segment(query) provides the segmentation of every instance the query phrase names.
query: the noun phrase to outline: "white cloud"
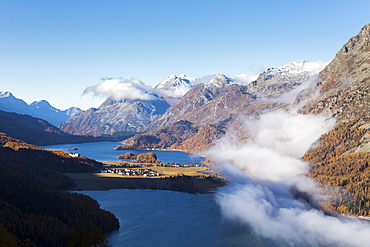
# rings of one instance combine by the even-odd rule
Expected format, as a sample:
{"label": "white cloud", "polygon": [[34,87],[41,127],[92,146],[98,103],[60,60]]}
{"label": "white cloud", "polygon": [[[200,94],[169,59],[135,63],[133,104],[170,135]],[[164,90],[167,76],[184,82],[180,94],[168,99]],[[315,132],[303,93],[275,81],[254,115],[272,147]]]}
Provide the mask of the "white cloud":
{"label": "white cloud", "polygon": [[126,99],[131,100],[151,100],[157,97],[153,95],[154,93],[153,88],[147,86],[141,81],[137,79],[107,79],[97,85],[88,87],[84,90],[83,94],[93,93],[96,96],[110,97],[115,100],[122,100]]}
{"label": "white cloud", "polygon": [[259,120],[247,122],[243,128],[249,131],[249,142],[240,141],[234,135],[229,134],[216,143],[215,147],[207,152],[207,156],[221,164],[225,164],[223,174],[231,179],[232,184],[221,189],[217,194],[217,200],[225,217],[245,224],[252,228],[256,234],[280,242],[285,246],[367,246],[370,234],[370,225],[357,220],[339,218],[325,215],[320,211],[311,207],[304,201],[296,198],[292,192],[294,188],[320,198],[321,193],[319,184],[312,179],[301,175],[301,173],[307,172],[309,167],[307,163],[303,162],[300,158],[322,134],[328,131],[333,127],[335,120],[319,116],[293,114],[282,111],[275,111],[261,116]]}
{"label": "white cloud", "polygon": [[231,79],[233,81],[242,85],[247,85],[251,82],[257,79],[258,78],[259,74],[252,75],[246,74],[241,74],[239,75],[227,75],[227,77]]}
{"label": "white cloud", "polygon": [[317,74],[326,67],[329,63],[330,62],[324,61],[319,60],[317,61],[306,62],[304,66],[304,70],[311,72],[311,74]]}
{"label": "white cloud", "polygon": [[162,95],[170,97],[179,98],[179,99],[183,97],[192,87],[192,85],[184,84],[173,87],[166,88],[156,89],[159,95]]}

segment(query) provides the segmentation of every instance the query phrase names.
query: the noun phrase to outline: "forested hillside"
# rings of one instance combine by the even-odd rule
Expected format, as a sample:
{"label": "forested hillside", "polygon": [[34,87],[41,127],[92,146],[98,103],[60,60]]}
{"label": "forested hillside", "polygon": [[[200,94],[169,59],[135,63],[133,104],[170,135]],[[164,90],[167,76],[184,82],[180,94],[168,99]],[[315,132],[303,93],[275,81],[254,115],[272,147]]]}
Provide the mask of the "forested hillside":
{"label": "forested hillside", "polygon": [[15,138],[21,139],[29,143],[36,145],[49,145],[63,143],[76,143],[98,141],[92,137],[80,136],[75,136],[65,133],[56,127],[44,120],[32,117],[28,115],[23,115],[2,111],[0,109],[0,132],[3,132],[12,137]]}
{"label": "forested hillside", "polygon": [[342,189],[332,191],[335,195],[335,200],[327,208],[338,211],[339,213],[370,217],[370,195],[369,191],[370,183],[370,152],[357,152],[357,148],[368,130],[357,127],[357,121],[339,124],[334,130],[324,135],[319,146],[306,153],[304,160],[311,162],[314,167],[310,175],[320,182],[329,186],[337,186]]}
{"label": "forested hillside", "polygon": [[84,231],[88,232],[98,228],[107,233],[119,227],[119,222],[113,214],[99,208],[98,203],[90,197],[79,194],[61,191],[74,187],[74,181],[60,172],[90,172],[95,170],[102,164],[86,158],[73,158],[62,152],[50,152],[43,149],[12,138],[1,133],[0,138],[0,231],[5,233],[0,235],[0,246],[66,246],[73,241],[74,232],[83,227]]}

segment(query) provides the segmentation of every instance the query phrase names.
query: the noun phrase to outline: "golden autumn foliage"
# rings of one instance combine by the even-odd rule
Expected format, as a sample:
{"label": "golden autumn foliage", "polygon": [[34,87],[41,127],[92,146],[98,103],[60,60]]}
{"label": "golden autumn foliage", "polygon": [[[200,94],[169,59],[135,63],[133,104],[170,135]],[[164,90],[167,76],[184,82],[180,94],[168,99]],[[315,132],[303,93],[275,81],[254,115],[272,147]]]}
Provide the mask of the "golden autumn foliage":
{"label": "golden autumn foliage", "polygon": [[358,127],[358,121],[352,121],[347,123],[341,123],[332,131],[323,136],[320,145],[305,154],[304,159],[312,164],[312,170],[309,175],[318,181],[329,186],[337,186],[341,189],[337,190],[338,195],[334,195],[338,198],[327,207],[343,214],[349,214],[361,216],[370,216],[370,195],[369,191],[370,181],[370,153],[366,152],[356,153],[356,148],[362,145],[363,137],[368,130]]}

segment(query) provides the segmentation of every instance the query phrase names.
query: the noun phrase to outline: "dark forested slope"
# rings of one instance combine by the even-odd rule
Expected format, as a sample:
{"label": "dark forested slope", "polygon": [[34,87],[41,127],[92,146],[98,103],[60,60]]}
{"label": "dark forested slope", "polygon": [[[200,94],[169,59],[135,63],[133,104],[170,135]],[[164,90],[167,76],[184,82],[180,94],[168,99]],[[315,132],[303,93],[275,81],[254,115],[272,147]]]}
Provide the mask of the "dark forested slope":
{"label": "dark forested slope", "polygon": [[90,197],[75,193],[61,192],[74,186],[74,181],[65,176],[60,172],[84,172],[96,170],[101,164],[95,161],[85,158],[72,158],[62,152],[54,153],[12,138],[0,133],[0,226],[5,234],[0,237],[0,244],[4,240],[17,238],[16,246],[67,246],[71,236],[78,226],[82,226],[88,230],[98,227],[107,233],[119,227],[119,223],[113,214],[99,208],[98,203]]}
{"label": "dark forested slope", "polygon": [[29,143],[36,145],[49,145],[63,143],[76,143],[96,141],[96,139],[89,137],[79,136],[75,136],[65,133],[56,127],[44,120],[32,117],[28,115],[24,115],[2,111],[0,109],[0,132],[3,132],[10,136],[14,138],[21,139]]}

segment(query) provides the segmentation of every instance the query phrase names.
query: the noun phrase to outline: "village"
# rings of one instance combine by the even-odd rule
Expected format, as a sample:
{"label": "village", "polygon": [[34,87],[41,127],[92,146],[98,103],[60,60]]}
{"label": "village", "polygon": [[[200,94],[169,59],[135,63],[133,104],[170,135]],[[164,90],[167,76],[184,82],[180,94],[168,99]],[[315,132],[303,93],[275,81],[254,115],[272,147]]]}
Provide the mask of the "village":
{"label": "village", "polygon": [[101,172],[106,173],[114,173],[119,175],[128,176],[137,176],[150,177],[161,176],[162,174],[155,171],[151,169],[139,169],[141,168],[134,169],[126,168],[122,168],[120,169],[106,169]]}
{"label": "village", "polygon": [[[100,172],[103,173],[111,173],[124,176],[128,176],[137,177],[137,176],[144,177],[153,177],[166,176],[166,174],[160,172],[155,170],[166,167],[167,168],[184,168],[199,167],[203,166],[200,164],[196,164],[174,163],[176,162],[167,163],[147,164],[134,164],[126,162],[119,162],[121,163],[106,164]],[[154,170],[148,167],[155,167],[158,168]]]}

